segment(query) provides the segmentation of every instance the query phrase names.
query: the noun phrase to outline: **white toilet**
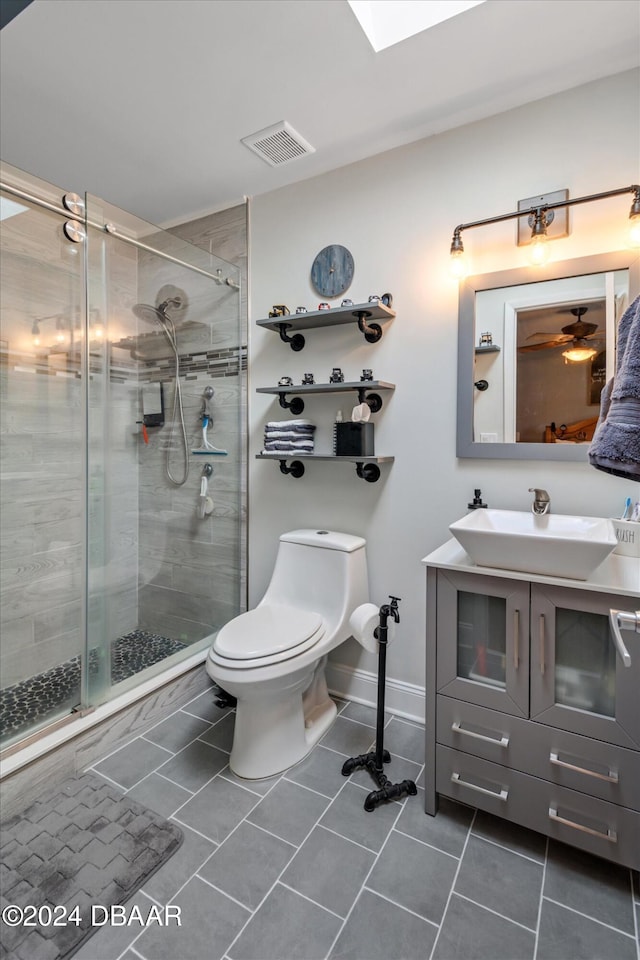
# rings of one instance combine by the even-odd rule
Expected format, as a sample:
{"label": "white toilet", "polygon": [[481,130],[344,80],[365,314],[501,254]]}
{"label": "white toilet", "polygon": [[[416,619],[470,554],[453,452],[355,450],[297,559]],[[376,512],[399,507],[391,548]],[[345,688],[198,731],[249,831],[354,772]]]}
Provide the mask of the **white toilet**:
{"label": "white toilet", "polygon": [[326,655],[350,636],[349,617],[355,608],[368,601],[368,586],[365,539],[333,531],[301,529],[281,535],[275,567],[267,591],[256,608],[233,619],[220,630],[209,652],[205,667],[210,677],[237,700],[234,738],[229,766],[240,778],[259,779],[278,774],[303,758],[330,727],[336,715],[336,707],[328,694],[325,677]]}

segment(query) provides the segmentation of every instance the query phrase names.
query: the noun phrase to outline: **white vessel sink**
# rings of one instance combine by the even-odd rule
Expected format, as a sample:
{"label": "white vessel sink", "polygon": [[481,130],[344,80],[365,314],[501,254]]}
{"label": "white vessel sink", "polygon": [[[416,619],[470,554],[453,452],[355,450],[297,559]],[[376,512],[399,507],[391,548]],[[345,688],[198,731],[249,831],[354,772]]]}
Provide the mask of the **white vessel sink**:
{"label": "white vessel sink", "polygon": [[487,509],[477,509],[450,525],[449,529],[473,561],[478,565],[572,579],[585,580],[618,544],[610,520],[600,518],[550,514],[539,516],[529,512]]}

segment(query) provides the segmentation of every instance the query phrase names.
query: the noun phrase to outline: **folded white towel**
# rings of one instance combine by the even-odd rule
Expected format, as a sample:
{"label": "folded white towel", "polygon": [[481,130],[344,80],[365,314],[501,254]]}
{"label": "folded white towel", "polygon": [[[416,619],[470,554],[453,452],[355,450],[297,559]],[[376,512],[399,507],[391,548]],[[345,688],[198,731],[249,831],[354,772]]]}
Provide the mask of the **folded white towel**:
{"label": "folded white towel", "polygon": [[288,420],[286,421],[275,421],[267,422],[265,429],[273,429],[278,430],[282,429],[293,430],[306,429],[315,430],[316,426],[311,421],[305,420]]}

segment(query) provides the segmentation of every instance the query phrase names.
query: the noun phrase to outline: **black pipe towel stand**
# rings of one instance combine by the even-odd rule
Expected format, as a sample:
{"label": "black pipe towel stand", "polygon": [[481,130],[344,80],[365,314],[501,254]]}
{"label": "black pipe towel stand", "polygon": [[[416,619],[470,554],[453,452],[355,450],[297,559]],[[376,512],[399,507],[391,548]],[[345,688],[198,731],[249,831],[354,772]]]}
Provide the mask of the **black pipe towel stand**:
{"label": "black pipe towel stand", "polygon": [[390,597],[391,603],[380,606],[380,622],[374,634],[378,641],[378,676],[376,749],[372,752],[348,759],[342,767],[342,776],[349,776],[355,769],[366,768],[379,788],[369,793],[364,802],[364,810],[371,813],[379,803],[399,798],[405,795],[415,796],[418,792],[415,783],[406,779],[398,783],[392,783],[384,774],[383,763],[391,763],[390,753],[383,746],[386,666],[386,653],[388,634],[388,621],[390,616],[397,624],[400,619],[398,609],[399,597]]}

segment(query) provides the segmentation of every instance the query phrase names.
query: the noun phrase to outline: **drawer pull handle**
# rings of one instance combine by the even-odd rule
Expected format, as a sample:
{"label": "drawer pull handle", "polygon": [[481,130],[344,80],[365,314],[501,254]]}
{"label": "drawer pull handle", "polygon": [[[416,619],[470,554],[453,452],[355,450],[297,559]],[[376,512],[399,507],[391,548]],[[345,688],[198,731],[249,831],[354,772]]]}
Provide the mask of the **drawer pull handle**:
{"label": "drawer pull handle", "polygon": [[455,733],[462,734],[474,738],[505,748],[509,746],[509,738],[505,736],[497,737],[493,737],[479,733],[463,728],[460,722],[456,721],[451,724],[451,730]]}
{"label": "drawer pull handle", "polygon": [[610,769],[608,774],[600,773],[596,771],[570,763],[560,759],[558,753],[550,752],[550,763],[592,777],[616,784],[619,783],[619,777],[616,771]]}
{"label": "drawer pull handle", "polygon": [[502,801],[507,801],[508,797],[508,790],[502,789],[499,793],[479,786],[462,780],[460,776],[457,772],[453,772],[451,776],[451,781],[461,786],[467,787],[472,790]]}
{"label": "drawer pull handle", "polygon": [[635,630],[635,632],[640,633],[640,610],[634,613],[626,611],[622,611],[610,609],[610,622],[614,643],[617,651],[625,667],[631,667],[631,657],[622,638],[621,629]]}
{"label": "drawer pull handle", "polygon": [[545,672],[545,618],[544,614],[540,614],[539,619],[539,642],[540,670],[542,676]]}
{"label": "drawer pull handle", "polygon": [[549,818],[552,820],[593,836],[603,839],[613,843],[617,843],[617,832],[609,828],[604,832],[598,831],[586,826],[560,816],[558,813],[557,808],[549,807]]}
{"label": "drawer pull handle", "polygon": [[517,670],[519,666],[519,610],[515,608],[514,613],[514,668]]}

